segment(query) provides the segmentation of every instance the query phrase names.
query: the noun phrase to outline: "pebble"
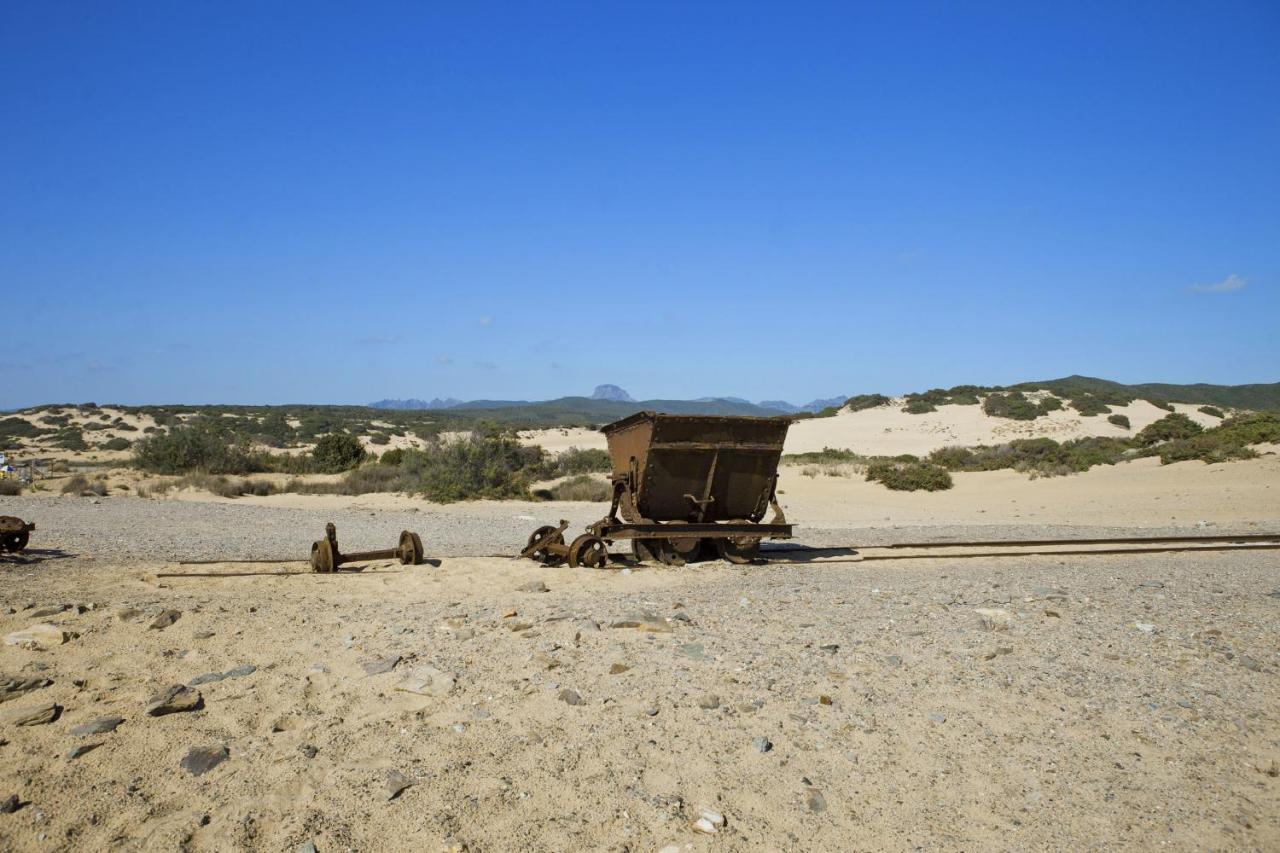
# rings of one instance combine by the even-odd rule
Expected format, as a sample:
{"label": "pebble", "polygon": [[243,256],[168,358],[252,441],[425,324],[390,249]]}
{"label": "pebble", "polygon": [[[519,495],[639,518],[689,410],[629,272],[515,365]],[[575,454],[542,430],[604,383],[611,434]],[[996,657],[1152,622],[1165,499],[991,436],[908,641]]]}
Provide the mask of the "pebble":
{"label": "pebble", "polygon": [[445,672],[432,666],[420,666],[411,671],[405,678],[395,686],[396,690],[422,695],[440,697],[448,695],[456,684],[456,678],[453,674]]}
{"label": "pebble", "polygon": [[318,853],[317,847],[314,840],[309,840],[301,844],[297,849],[297,853]]}
{"label": "pebble", "polygon": [[102,742],[96,743],[81,744],[71,748],[66,755],[67,760],[74,760],[95,749],[101,746]]}
{"label": "pebble", "polygon": [[358,662],[364,671],[368,676],[389,672],[395,668],[403,657],[399,653],[385,657],[368,657],[360,659]]}
{"label": "pebble", "polygon": [[712,810],[702,810],[698,820],[695,824],[695,828],[704,833],[709,834],[716,834],[719,830],[725,826],[725,818],[722,814]]}
{"label": "pebble", "polygon": [[701,643],[691,643],[678,646],[677,653],[682,656],[694,660],[701,661],[706,659],[704,647]]}
{"label": "pebble", "polygon": [[929,719],[930,721],[938,724],[945,723],[947,719],[946,715],[939,713],[929,714]]}
{"label": "pebble", "polygon": [[303,744],[298,747],[298,750],[308,759],[314,758],[318,752],[318,748],[311,744]]}
{"label": "pebble", "polygon": [[193,746],[180,763],[181,768],[186,770],[194,776],[200,776],[216,767],[229,757],[229,750],[225,745]]}
{"label": "pebble", "polygon": [[8,701],[26,693],[49,686],[53,683],[49,678],[25,678],[14,676],[0,675],[0,702]]}
{"label": "pebble", "polygon": [[534,593],[544,593],[549,592],[549,588],[546,586],[545,582],[541,580],[537,580],[518,586],[516,591]]}
{"label": "pebble", "polygon": [[0,802],[0,814],[9,814],[15,812],[18,808],[20,803],[18,795],[14,794]]}
{"label": "pebble", "polygon": [[1135,623],[1134,627],[1140,631],[1150,634],[1154,632],[1156,628],[1155,624],[1147,623]]}
{"label": "pebble", "polygon": [[63,708],[55,703],[47,703],[39,705],[5,711],[0,717],[0,721],[7,725],[22,726],[32,726],[49,724],[57,720]]}
{"label": "pebble", "polygon": [[182,611],[171,609],[166,609],[159,614],[148,626],[149,630],[162,630],[174,624],[182,615]]}
{"label": "pebble", "polygon": [[562,689],[558,695],[559,700],[571,706],[579,706],[586,703],[576,691],[569,689]]}
{"label": "pebble", "polygon": [[615,663],[610,666],[609,674],[614,675],[624,673],[630,670],[630,667],[621,663]]}
{"label": "pebble", "polygon": [[123,718],[116,716],[103,716],[75,727],[70,730],[71,735],[82,737],[113,732],[120,724],[124,722]]}
{"label": "pebble", "polygon": [[388,801],[395,800],[405,790],[415,784],[413,780],[398,770],[391,770],[387,772],[385,783],[386,798]]}
{"label": "pebble", "polygon": [[633,628],[643,632],[662,633],[669,633],[673,631],[671,624],[661,617],[649,612],[632,614],[611,623],[610,628]]}
{"label": "pebble", "polygon": [[706,694],[699,698],[698,703],[699,707],[705,710],[712,710],[717,709],[720,705],[720,697],[715,694]]}
{"label": "pebble", "polygon": [[208,683],[218,682],[222,680],[226,677],[220,672],[208,672],[190,679],[187,684],[192,687]]}
{"label": "pebble", "polygon": [[820,813],[826,810],[827,804],[824,796],[821,791],[815,788],[809,788],[807,792],[806,801],[807,808],[814,813]]}
{"label": "pebble", "polygon": [[156,717],[179,712],[197,710],[203,707],[203,701],[201,693],[184,685],[172,685],[152,697],[145,710],[148,715]]}
{"label": "pebble", "polygon": [[256,665],[250,664],[243,664],[232,669],[224,673],[224,678],[238,678],[250,675],[257,671]]}
{"label": "pebble", "polygon": [[762,754],[770,752],[773,748],[773,743],[766,737],[760,736],[753,739],[753,745],[756,750]]}
{"label": "pebble", "polygon": [[1165,585],[1162,581],[1155,580],[1145,581],[1139,583],[1139,588],[1163,589]]}

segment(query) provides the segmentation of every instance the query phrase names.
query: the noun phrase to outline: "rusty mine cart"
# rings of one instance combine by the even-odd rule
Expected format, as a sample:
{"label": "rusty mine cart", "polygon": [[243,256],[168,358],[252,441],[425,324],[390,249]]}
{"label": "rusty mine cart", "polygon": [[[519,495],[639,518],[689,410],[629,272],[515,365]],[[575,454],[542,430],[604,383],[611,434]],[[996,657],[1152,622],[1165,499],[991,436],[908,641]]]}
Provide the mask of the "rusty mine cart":
{"label": "rusty mine cart", "polygon": [[[603,427],[611,459],[613,494],[609,513],[566,547],[563,534],[569,522],[537,529],[520,555],[551,565],[566,561],[572,566],[602,567],[608,560],[607,543],[630,539],[633,556],[640,561],[658,560],[669,566],[717,556],[735,563],[745,563],[757,556],[761,539],[789,539],[793,532],[776,500],[777,470],[790,418],[695,416],[640,412]],[[768,523],[760,522],[770,507],[775,513]]]}

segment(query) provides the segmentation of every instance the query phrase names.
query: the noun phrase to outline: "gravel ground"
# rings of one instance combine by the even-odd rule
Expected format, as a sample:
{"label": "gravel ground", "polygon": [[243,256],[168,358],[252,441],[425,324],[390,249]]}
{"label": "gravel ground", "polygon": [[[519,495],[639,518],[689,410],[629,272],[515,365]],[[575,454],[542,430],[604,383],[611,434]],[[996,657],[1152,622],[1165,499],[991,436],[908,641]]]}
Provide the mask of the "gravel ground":
{"label": "gravel ground", "polygon": [[[343,551],[393,548],[403,528],[420,533],[428,556],[515,555],[535,527],[568,518],[573,535],[602,516],[601,503],[474,502],[400,511],[359,507],[358,500],[351,508],[322,511],[232,503],[140,499],[133,497],[79,498],[37,497],[0,498],[0,512],[38,523],[30,548],[57,548],[74,554],[170,561],[183,560],[306,559],[311,542],[323,535],[324,522],[334,521]],[[1253,527],[1106,527],[1067,525],[960,525],[817,528],[799,522],[795,540],[766,547],[810,546],[814,547],[867,546],[897,542],[979,539],[1178,535],[1269,532]]]}

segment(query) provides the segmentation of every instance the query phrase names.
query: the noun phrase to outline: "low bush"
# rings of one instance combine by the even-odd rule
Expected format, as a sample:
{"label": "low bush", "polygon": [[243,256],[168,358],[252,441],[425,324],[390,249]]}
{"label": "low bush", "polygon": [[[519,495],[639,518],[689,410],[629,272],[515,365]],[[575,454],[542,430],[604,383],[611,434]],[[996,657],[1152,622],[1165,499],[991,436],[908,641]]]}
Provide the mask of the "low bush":
{"label": "low bush", "polygon": [[1215,418],[1222,419],[1226,417],[1222,410],[1216,407],[1207,405],[1198,408],[1199,412]]}
{"label": "low bush", "polygon": [[[1280,413],[1264,412],[1237,416],[1226,420],[1218,426],[1182,437],[1168,440],[1149,449],[1147,455],[1158,455],[1163,464],[1196,459],[1206,462],[1218,462],[1254,458],[1257,454],[1250,445],[1280,442]],[[1161,420],[1165,421],[1176,416],[1171,415]]]}
{"label": "low bush", "polygon": [[552,500],[563,501],[575,501],[598,502],[609,501],[612,497],[612,488],[610,484],[585,474],[576,476],[561,482],[546,491]]}
{"label": "low bush", "polygon": [[395,466],[401,464],[404,458],[404,450],[400,448],[394,448],[383,453],[378,460],[380,464],[388,466]]}
{"label": "low bush", "polygon": [[370,437],[370,444],[378,446],[384,446],[390,444],[390,436],[384,432],[375,432]]}
{"label": "low bush", "polygon": [[134,446],[134,465],[144,470],[161,474],[182,474],[196,471],[213,474],[243,474],[267,470],[271,460],[264,456],[255,456],[249,452],[246,445],[237,443],[206,425],[196,424],[191,426],[175,427],[165,433],[157,433],[139,440]]}
{"label": "low bush", "polygon": [[927,462],[901,462],[887,460],[870,463],[867,467],[865,476],[868,481],[878,481],[891,490],[910,491],[922,490],[929,491],[945,490],[951,488],[953,483],[950,473],[943,467]]}
{"label": "low bush", "polygon": [[1144,428],[1135,436],[1135,440],[1139,446],[1150,446],[1161,442],[1188,438],[1203,431],[1201,426],[1183,414],[1175,413],[1167,415]]}
{"label": "low bush", "polygon": [[930,454],[929,461],[951,471],[985,471],[1010,469],[1041,476],[1057,475],[1084,471],[1094,466],[1119,462],[1131,451],[1127,440],[1101,437],[1087,437],[1061,443],[1049,438],[1021,439],[997,446],[949,447],[939,449]]}
{"label": "low bush", "polygon": [[781,460],[783,464],[824,464],[861,463],[867,461],[865,457],[850,450],[825,447],[822,451],[790,454],[784,455]]}
{"label": "low bush", "polygon": [[1170,412],[1175,412],[1175,407],[1170,403],[1166,401],[1158,399],[1148,399],[1147,401],[1152,405],[1160,409]]}
{"label": "low bush", "polygon": [[610,473],[612,469],[611,460],[607,451],[596,448],[581,449],[575,447],[566,450],[557,455],[544,457],[536,474],[536,478],[549,480],[567,476],[572,476],[593,473]]}
{"label": "low bush", "polygon": [[1090,394],[1083,394],[1070,399],[1070,406],[1083,416],[1093,416],[1111,413],[1111,408],[1106,402]]}
{"label": "low bush", "polygon": [[923,398],[909,399],[903,407],[902,412],[910,414],[922,414],[936,411],[936,405],[932,402]]}
{"label": "low bush", "polygon": [[1048,410],[1032,402],[1020,391],[1014,391],[1007,393],[993,393],[987,396],[983,404],[983,412],[989,416],[1018,420],[1032,420],[1046,414]]}
{"label": "low bush", "polygon": [[89,488],[89,481],[84,475],[78,473],[69,478],[61,487],[61,494],[68,495],[79,495],[84,493]]}
{"label": "low bush", "polygon": [[363,460],[366,454],[358,438],[348,433],[336,432],[321,437],[311,452],[311,456],[318,470],[325,473],[338,473],[355,467]]}
{"label": "low bush", "polygon": [[278,489],[269,481],[245,479],[241,478],[231,479],[225,476],[197,472],[185,476],[169,487],[184,488],[194,488],[210,492],[221,497],[234,498],[244,495],[264,496],[277,493]]}
{"label": "low bush", "polygon": [[1107,421],[1112,424],[1127,430],[1131,428],[1131,424],[1129,418],[1125,415],[1116,413],[1108,416]]}
{"label": "low bush", "polygon": [[890,398],[882,394],[874,393],[876,394],[866,394],[856,395],[847,399],[843,406],[854,412],[860,411],[888,404],[892,401]]}
{"label": "low bush", "polygon": [[131,442],[122,437],[115,437],[99,445],[99,449],[114,451],[127,450],[131,446]]}
{"label": "low bush", "polygon": [[12,497],[21,495],[23,490],[21,482],[13,478],[5,477],[0,479],[0,496]]}

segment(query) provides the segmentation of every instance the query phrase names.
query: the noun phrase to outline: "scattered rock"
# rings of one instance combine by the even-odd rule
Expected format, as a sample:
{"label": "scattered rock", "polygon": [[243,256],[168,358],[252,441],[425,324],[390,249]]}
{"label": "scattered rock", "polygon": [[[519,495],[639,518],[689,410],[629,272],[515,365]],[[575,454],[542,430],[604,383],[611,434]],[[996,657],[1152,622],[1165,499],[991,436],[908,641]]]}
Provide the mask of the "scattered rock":
{"label": "scattered rock", "polygon": [[132,607],[124,607],[114,613],[117,620],[128,622],[135,621],[143,616],[142,611]]}
{"label": "scattered rock", "polygon": [[101,746],[101,742],[96,743],[90,743],[77,745],[69,750],[66,756],[67,761],[74,760],[95,749]]}
{"label": "scattered rock", "polygon": [[366,674],[370,676],[389,672],[395,668],[402,659],[401,655],[396,654],[386,657],[368,657],[360,659],[358,662]]}
{"label": "scattered rock", "polygon": [[162,630],[174,624],[182,616],[182,612],[178,610],[168,609],[161,612],[148,626],[149,630]]}
{"label": "scattered rock", "polygon": [[760,736],[755,738],[754,738],[752,742],[755,749],[762,754],[770,752],[773,748],[773,743],[766,737]]}
{"label": "scattered rock", "polygon": [[944,714],[939,713],[929,714],[929,720],[934,723],[941,724],[946,722],[947,718]]}
{"label": "scattered rock", "polygon": [[830,654],[834,654],[838,652],[840,648],[839,644],[826,644],[819,646],[819,649]]}
{"label": "scattered rock", "polygon": [[318,853],[317,847],[314,840],[309,840],[301,844],[297,849],[297,853]]}
{"label": "scattered rock", "polygon": [[252,674],[257,671],[256,665],[250,664],[243,664],[232,669],[223,674],[224,678],[241,678]]}
{"label": "scattered rock", "polygon": [[609,674],[614,675],[621,674],[629,671],[630,667],[621,663],[615,663],[610,666]]}
{"label": "scattered rock", "polygon": [[890,655],[884,659],[885,666],[891,667],[896,669],[902,665],[902,659],[897,655]]}
{"label": "scattered rock", "polygon": [[124,720],[118,716],[103,716],[70,729],[71,734],[79,737],[109,733],[114,731]]}
{"label": "scattered rock", "polygon": [[202,640],[210,639],[215,636],[214,632],[206,630],[193,633],[193,639]]}
{"label": "scattered rock", "polygon": [[673,631],[671,624],[665,619],[652,613],[644,612],[625,617],[611,623],[610,628],[633,628],[644,632],[663,633],[669,633]]}
{"label": "scattered rock", "polygon": [[586,703],[576,691],[569,689],[562,689],[558,695],[559,700],[571,706],[579,706]]}
{"label": "scattered rock", "polygon": [[1242,655],[1240,659],[1241,665],[1251,671],[1257,672],[1262,670],[1262,666],[1259,661],[1251,657]]}
{"label": "scattered rock", "polygon": [[9,814],[15,812],[18,808],[20,804],[18,796],[14,794],[0,802],[0,814]]}
{"label": "scattered rock", "polygon": [[229,750],[225,745],[193,746],[180,763],[181,768],[186,770],[194,776],[199,776],[211,770],[229,758]]}
{"label": "scattered rock", "polygon": [[1050,618],[1060,618],[1060,613],[1057,611],[1049,609],[1045,609],[1044,612],[1044,616]]}
{"label": "scattered rock", "polygon": [[699,643],[690,643],[678,646],[677,653],[682,656],[694,660],[701,661],[706,659],[705,651],[703,645]]}
{"label": "scattered rock", "polygon": [[720,705],[720,696],[713,694],[706,694],[699,698],[698,703],[699,707],[705,710],[712,710],[717,709]]}
{"label": "scattered rock", "polygon": [[44,608],[34,611],[29,615],[33,618],[41,618],[56,615],[72,608],[70,604],[63,604]]}
{"label": "scattered rock", "polygon": [[187,684],[192,687],[204,684],[222,681],[225,677],[221,672],[208,672],[190,679]]}
{"label": "scattered rock", "polygon": [[817,813],[821,813],[827,809],[827,804],[824,796],[821,791],[815,788],[808,788],[806,796],[806,805],[810,812]]}
{"label": "scattered rock", "polygon": [[7,725],[22,726],[31,726],[48,724],[54,722],[61,715],[62,707],[54,703],[47,703],[39,705],[12,709],[4,712],[0,717],[0,721]]}
{"label": "scattered rock", "polygon": [[5,644],[38,649],[45,649],[64,644],[69,639],[69,635],[57,626],[49,623],[37,623],[25,629],[10,633],[5,638]]}
{"label": "scattered rock", "polygon": [[1164,581],[1144,581],[1137,586],[1147,589],[1164,589]]}
{"label": "scattered rock", "polygon": [[1140,631],[1150,634],[1156,630],[1156,625],[1149,623],[1135,623],[1134,627]]}
{"label": "scattered rock", "polygon": [[505,627],[512,632],[520,632],[528,630],[532,628],[533,624],[527,621],[514,621],[506,623]]}
{"label": "scattered rock", "polygon": [[311,744],[303,744],[298,747],[298,750],[308,759],[314,758],[318,753],[318,748]]}
{"label": "scattered rock", "polygon": [[549,588],[546,586],[545,582],[541,580],[537,580],[518,586],[516,591],[532,593],[544,593],[549,592]]}
{"label": "scattered rock", "polygon": [[454,675],[431,666],[420,666],[411,671],[405,678],[395,686],[396,690],[422,695],[438,697],[446,696],[454,687],[457,679]]}
{"label": "scattered rock", "polygon": [[49,686],[53,683],[49,678],[23,678],[16,676],[0,675],[0,703],[11,700],[34,690]]}
{"label": "scattered rock", "polygon": [[405,790],[415,784],[413,780],[398,770],[391,770],[387,772],[385,784],[386,798],[388,801],[395,800]]}
{"label": "scattered rock", "polygon": [[148,715],[157,717],[173,713],[197,710],[203,707],[203,700],[200,692],[184,685],[171,685],[154,696],[147,705],[145,711]]}
{"label": "scattered rock", "polygon": [[980,625],[984,630],[995,631],[1006,631],[1012,627],[1013,617],[1009,611],[1001,608],[976,608],[974,612],[978,615]]}
{"label": "scattered rock", "polygon": [[719,830],[725,826],[725,819],[723,815],[717,812],[709,810],[704,810],[695,824],[696,829],[706,834],[716,834]]}

